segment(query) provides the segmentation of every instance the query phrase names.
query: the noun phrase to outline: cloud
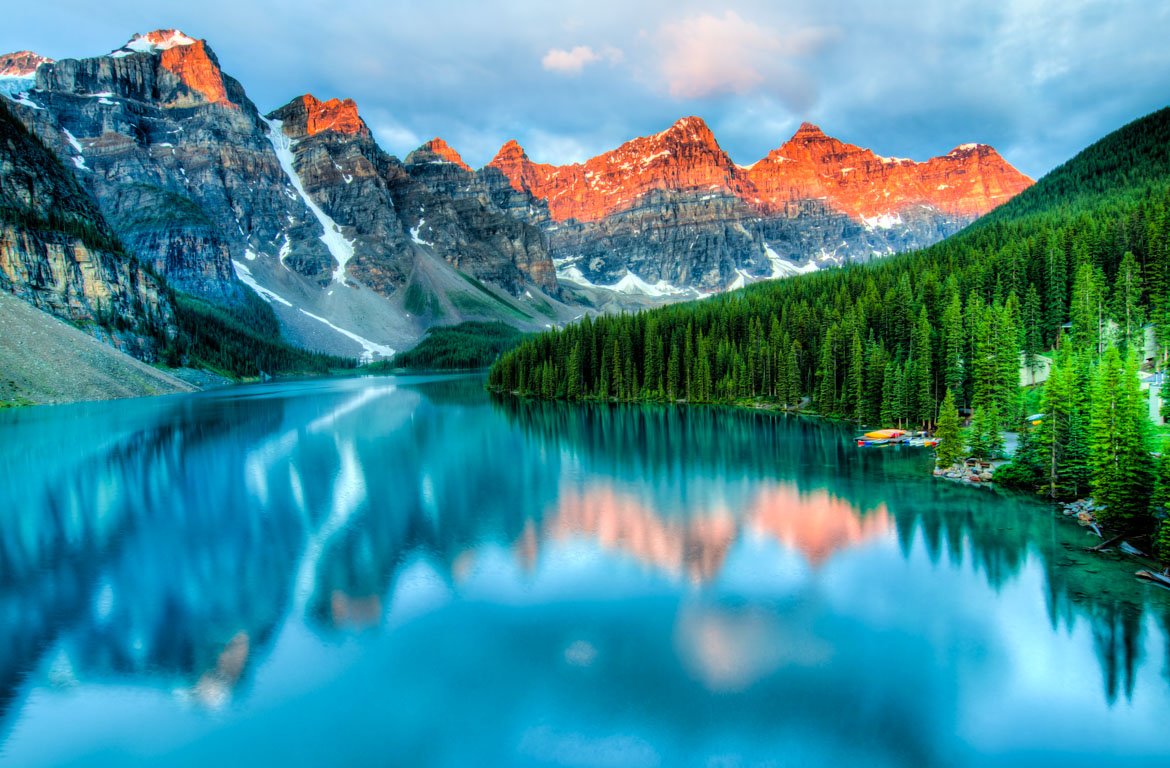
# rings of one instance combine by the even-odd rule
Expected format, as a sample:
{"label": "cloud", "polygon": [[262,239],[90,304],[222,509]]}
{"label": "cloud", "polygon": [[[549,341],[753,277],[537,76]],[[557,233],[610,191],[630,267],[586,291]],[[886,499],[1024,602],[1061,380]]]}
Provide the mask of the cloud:
{"label": "cloud", "polygon": [[393,153],[403,156],[422,144],[423,140],[419,134],[392,117],[387,110],[375,107],[367,110],[362,109],[363,115],[380,145]]}
{"label": "cloud", "polygon": [[663,24],[658,35],[660,50],[659,70],[671,96],[677,99],[690,99],[724,95],[744,95],[759,91],[770,92],[794,108],[806,108],[816,94],[812,77],[795,67],[794,60],[816,54],[839,35],[834,28],[810,26],[783,33],[746,20],[733,11],[727,11],[721,16],[702,14]]}
{"label": "cloud", "polygon": [[622,52],[618,49],[611,47],[604,47],[599,53],[589,46],[577,46],[569,50],[551,48],[544,56],[540,62],[545,70],[563,74],[574,75],[581,73],[586,66],[599,61],[606,60],[613,64],[619,63],[623,58]]}

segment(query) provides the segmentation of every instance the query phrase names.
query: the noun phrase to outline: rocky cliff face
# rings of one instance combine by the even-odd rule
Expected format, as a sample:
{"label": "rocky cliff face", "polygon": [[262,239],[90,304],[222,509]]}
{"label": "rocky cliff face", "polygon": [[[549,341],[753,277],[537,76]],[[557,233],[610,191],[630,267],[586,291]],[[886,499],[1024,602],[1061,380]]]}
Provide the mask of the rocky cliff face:
{"label": "rocky cliff face", "polygon": [[54,315],[70,321],[142,359],[154,359],[163,340],[175,333],[173,308],[161,282],[143,268],[140,262],[124,251],[90,196],[79,186],[73,175],[0,104],[0,288]]}
{"label": "rocky cliff face", "polygon": [[94,194],[99,206],[127,247],[178,289],[224,305],[240,301],[244,288],[235,278],[231,260],[279,239],[305,212],[284,194],[281,171],[267,139],[266,128],[240,86],[221,72],[213,52],[202,42],[170,30],[138,36],[108,56],[43,63],[36,71],[35,88],[22,96],[16,108],[21,119],[73,167],[80,181]]}
{"label": "rocky cliff face", "polygon": [[437,137],[408,155],[404,166],[415,185],[402,187],[401,203],[403,211],[418,210],[422,222],[425,209],[430,211],[427,227],[428,237],[448,262],[485,280],[505,287],[519,296],[527,284],[532,284],[554,297],[559,294],[553,263],[550,257],[546,238],[535,224],[508,215],[485,190],[473,183],[475,176],[456,151]]}
{"label": "rocky cliff face", "polygon": [[878,156],[869,150],[840,142],[806,122],[787,143],[747,168],[732,163],[702,119],[688,116],[657,135],[635,139],[581,164],[555,166],[533,162],[516,142],[508,142],[478,177],[477,184],[513,216],[541,225],[549,236],[551,251],[564,280],[662,292],[711,291],[740,285],[747,280],[775,277],[929,244],[953,232],[1032,184],[986,145],[966,145],[924,163]]}
{"label": "rocky cliff face", "polygon": [[456,194],[460,184],[443,180],[448,170],[470,177],[465,167],[425,148],[411,154],[405,165],[379,148],[351,100],[322,102],[306,94],[267,116],[290,142],[294,169],[307,193],[346,237],[345,271],[362,283],[390,297],[406,283],[419,251],[436,255],[458,269],[518,295],[531,283],[555,294],[555,277],[540,230],[509,217],[474,195]]}

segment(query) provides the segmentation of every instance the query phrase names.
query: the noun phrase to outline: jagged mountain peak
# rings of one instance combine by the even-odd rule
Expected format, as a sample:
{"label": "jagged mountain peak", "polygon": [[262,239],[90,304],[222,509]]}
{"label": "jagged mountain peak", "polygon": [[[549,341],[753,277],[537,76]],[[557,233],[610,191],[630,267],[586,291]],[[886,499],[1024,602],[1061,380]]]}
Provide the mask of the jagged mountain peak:
{"label": "jagged mountain peak", "polygon": [[117,59],[139,55],[157,57],[160,66],[177,76],[187,88],[198,94],[208,103],[234,106],[228,96],[224,78],[217,59],[205,41],[192,37],[177,29],[161,29],[150,32],[136,34],[124,45],[110,53],[110,57]]}
{"label": "jagged mountain peak", "polygon": [[296,139],[328,132],[346,135],[369,135],[369,130],[360,116],[355,102],[350,98],[343,99],[333,98],[323,102],[313,95],[308,93],[294,99],[268,115],[269,119],[280,120],[285,134]]}
{"label": "jagged mountain peak", "polygon": [[528,160],[528,157],[524,149],[516,139],[509,139],[500,149],[489,165],[495,165],[497,161],[508,160],[518,160],[516,159]]}
{"label": "jagged mountain peak", "polygon": [[807,121],[803,121],[800,125],[792,138],[797,139],[829,138],[822,128],[816,124]]}
{"label": "jagged mountain peak", "polygon": [[669,128],[649,138],[674,142],[699,143],[717,147],[718,145],[713,133],[708,125],[701,117],[693,116],[687,116],[677,120]]}
{"label": "jagged mountain peak", "polygon": [[201,41],[188,35],[177,29],[161,29],[150,32],[134,34],[128,42],[110,54],[115,57],[127,56],[136,53],[144,53],[155,54],[178,47],[200,45]]}
{"label": "jagged mountain peak", "polygon": [[435,137],[422,145],[408,156],[408,162],[417,155],[430,155],[441,161],[453,164],[466,171],[473,171],[466,163],[458,152],[440,137]]}
{"label": "jagged mountain peak", "polygon": [[994,155],[998,156],[998,152],[992,147],[988,145],[979,143],[964,143],[956,147],[947,153],[946,157],[960,157],[969,156],[974,154],[985,155]]}
{"label": "jagged mountain peak", "polygon": [[817,125],[809,122],[802,122],[790,139],[783,143],[779,149],[772,152],[769,157],[779,154],[784,157],[790,157],[797,154],[808,153],[818,156],[832,156],[844,154],[866,153],[873,154],[868,150],[842,141],[825,133],[823,129]]}
{"label": "jagged mountain peak", "polygon": [[53,63],[52,59],[28,50],[22,50],[0,55],[0,78],[23,78],[32,77],[40,65],[47,63]]}

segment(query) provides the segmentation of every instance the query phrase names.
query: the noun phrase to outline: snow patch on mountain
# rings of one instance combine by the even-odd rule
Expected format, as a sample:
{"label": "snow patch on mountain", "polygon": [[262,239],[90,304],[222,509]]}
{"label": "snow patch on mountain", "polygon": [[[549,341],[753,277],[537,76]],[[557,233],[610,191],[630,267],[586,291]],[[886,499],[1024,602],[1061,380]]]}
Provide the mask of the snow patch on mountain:
{"label": "snow patch on mountain", "polygon": [[354,254],[354,241],[344,238],[337,223],[315,203],[306,191],[300,178],[294,167],[293,141],[283,134],[282,121],[260,117],[269,126],[269,138],[280,164],[291,184],[322,227],[325,232],[320,238],[336,261],[338,265],[333,274],[333,281],[346,284],[346,265]]}
{"label": "snow patch on mountain", "polygon": [[12,101],[35,110],[40,110],[44,108],[32,101],[31,101],[27,92],[18,92],[14,93],[6,94]]}
{"label": "snow patch on mountain", "polygon": [[396,351],[392,348],[369,340],[334,324],[324,318],[309,312],[302,308],[298,308],[301,313],[322,323],[337,332],[358,343],[364,349],[361,358],[362,363],[372,362],[376,356],[385,357],[391,357]]}
{"label": "snow patch on mountain", "polygon": [[31,75],[25,76],[17,76],[5,75],[0,77],[0,93],[14,98],[19,94],[25,93],[32,89],[35,85],[35,76]]}
{"label": "snow patch on mountain", "polygon": [[728,286],[727,290],[732,291],[744,288],[750,278],[754,282],[755,280],[752,276],[742,269],[738,268],[736,270],[737,275],[733,282]]}
{"label": "snow patch on mountain", "polygon": [[861,216],[862,220],[866,228],[870,230],[879,229],[891,229],[903,223],[900,215],[887,213],[871,217]]}
{"label": "snow patch on mountain", "polygon": [[818,271],[819,267],[813,260],[803,265],[799,265],[794,262],[779,255],[769,244],[764,242],[764,251],[773,269],[769,279],[778,279]]}
{"label": "snow patch on mountain", "polygon": [[196,44],[197,40],[186,35],[180,31],[173,30],[160,30],[145,34],[136,34],[123,46],[109,54],[115,58],[119,58],[137,53],[144,53],[153,54],[176,47]]}
{"label": "snow patch on mountain", "polygon": [[433,246],[433,243],[425,240],[421,238],[420,233],[425,224],[425,219],[420,219],[418,225],[409,230],[412,241],[418,245]]}
{"label": "snow patch on mountain", "polygon": [[269,303],[275,301],[289,307],[293,307],[293,304],[289,301],[259,284],[248,266],[242,262],[233,259],[232,261],[237,278],[256,293],[263,299]]}
{"label": "snow patch on mountain", "polygon": [[[295,307],[301,313],[359,344],[364,351],[360,357],[362,362],[371,362],[377,357],[389,357],[396,353],[394,349],[386,345],[379,344],[339,326],[322,317],[299,307]],[[285,298],[261,285],[256,279],[250,268],[245,263],[232,259],[237,278],[270,304],[276,302],[288,307],[294,308],[294,304]]]}

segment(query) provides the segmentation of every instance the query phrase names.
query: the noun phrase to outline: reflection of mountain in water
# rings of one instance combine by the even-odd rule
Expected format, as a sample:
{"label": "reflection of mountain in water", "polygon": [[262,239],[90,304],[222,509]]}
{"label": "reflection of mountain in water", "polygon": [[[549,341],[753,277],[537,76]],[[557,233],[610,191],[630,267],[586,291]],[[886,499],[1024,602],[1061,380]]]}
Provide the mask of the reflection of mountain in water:
{"label": "reflection of mountain in water", "polygon": [[[327,633],[378,624],[392,610],[407,564],[423,561],[453,590],[485,551],[502,550],[521,571],[534,572],[547,552],[581,540],[613,557],[630,558],[672,577],[704,582],[721,576],[737,543],[751,537],[775,540],[816,568],[844,549],[896,538],[905,552],[922,545],[933,561],[969,562],[995,588],[1013,580],[1030,557],[1044,563],[1053,627],[1087,620],[1094,630],[1109,697],[1131,692],[1145,610],[1166,616],[1165,603],[1134,587],[1127,567],[1094,559],[1096,574],[1085,568],[1078,533],[1029,503],[920,480],[927,457],[854,449],[833,426],[733,410],[583,406],[487,400],[477,378],[432,381],[384,380],[286,384],[180,398],[30,411],[6,417],[0,459],[11,473],[0,495],[0,707],[7,711],[26,674],[42,674],[57,682],[125,677],[184,690],[210,706],[224,702],[272,644],[287,616]],[[807,685],[815,685],[816,639],[792,638],[765,615],[719,605],[696,608],[676,620],[680,661],[713,687],[734,688],[780,664],[809,666]],[[778,657],[777,643],[807,655]]]}

